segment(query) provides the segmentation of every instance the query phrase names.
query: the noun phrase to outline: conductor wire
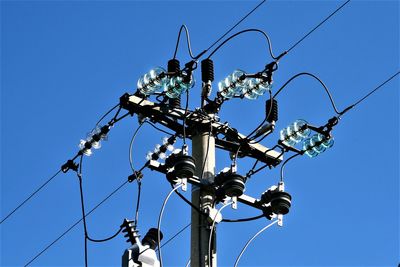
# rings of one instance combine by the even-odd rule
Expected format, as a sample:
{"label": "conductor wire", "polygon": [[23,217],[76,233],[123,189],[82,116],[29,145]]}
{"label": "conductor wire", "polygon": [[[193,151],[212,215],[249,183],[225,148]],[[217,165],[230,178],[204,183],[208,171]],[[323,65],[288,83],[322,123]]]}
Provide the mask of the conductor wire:
{"label": "conductor wire", "polygon": [[272,226],[279,221],[277,220],[275,220],[268,225],[263,228],[254,235],[245,245],[241,251],[235,262],[234,267],[237,267],[240,260],[245,251],[252,241],[259,235],[264,231],[271,227]]}
{"label": "conductor wire", "polygon": [[212,239],[213,234],[216,223],[216,219],[217,217],[223,209],[227,207],[232,204],[232,202],[228,202],[228,203],[223,205],[217,212],[213,219],[213,221],[210,232],[208,247],[208,256],[209,266],[212,267],[211,251],[211,247]]}
{"label": "conductor wire", "polygon": [[161,223],[164,210],[167,203],[172,194],[177,190],[183,186],[183,183],[181,183],[173,188],[169,193],[165,199],[162,206],[158,219],[157,229],[158,247],[158,254],[160,263],[160,267],[164,266],[163,265],[161,249]]}

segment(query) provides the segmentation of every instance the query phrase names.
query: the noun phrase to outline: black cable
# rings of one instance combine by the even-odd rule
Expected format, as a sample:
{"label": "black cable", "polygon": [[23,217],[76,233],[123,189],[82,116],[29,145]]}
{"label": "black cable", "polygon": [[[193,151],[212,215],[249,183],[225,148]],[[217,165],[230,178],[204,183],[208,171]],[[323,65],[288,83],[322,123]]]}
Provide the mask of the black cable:
{"label": "black cable", "polygon": [[298,153],[293,155],[292,156],[285,160],[281,166],[280,173],[280,182],[283,182],[283,172],[284,168],[287,163],[288,162],[292,159],[300,155],[302,155]]}
{"label": "black cable", "polygon": [[250,32],[258,32],[262,34],[266,39],[268,44],[269,53],[271,57],[275,60],[279,59],[273,55],[272,49],[272,45],[270,39],[270,37],[263,31],[259,29],[245,29],[247,30],[243,30],[232,35],[228,38],[226,39],[209,54],[208,58],[212,58],[210,57],[215,53],[224,45],[232,39],[239,35],[243,33]]}
{"label": "black cable", "polygon": [[60,174],[61,170],[60,168],[53,176],[52,176],[46,181],[37,189],[32,193],[21,203],[15,208],[7,215],[1,220],[0,224],[1,224],[5,221],[13,214],[24,205],[35,195],[44,187],[51,181],[59,174]]}
{"label": "black cable", "polygon": [[139,131],[140,130],[144,123],[140,123],[140,124],[135,131],[131,139],[129,147],[129,161],[132,172],[135,173],[135,169],[134,169],[132,156],[133,144],[136,137]]}
{"label": "black cable", "polygon": [[260,6],[266,2],[266,0],[263,0],[254,8],[241,19],[226,32],[218,39],[208,47],[205,51],[209,51],[210,49],[227,35],[243,21],[259,8]]}
{"label": "black cable", "polygon": [[363,97],[361,98],[353,104],[348,107],[341,112],[340,115],[342,115],[346,113],[348,111],[353,108],[357,105],[362,102],[379,89],[398,75],[400,74],[400,72],[397,72],[378,86],[371,91]]}
{"label": "black cable", "polygon": [[292,81],[296,78],[303,75],[309,76],[315,79],[322,85],[326,92],[330,100],[332,106],[335,112],[336,113],[340,115],[340,112],[338,111],[334,101],[330,92],[326,85],[322,82],[322,80],[313,74],[311,73],[306,72],[302,72],[295,75],[288,80],[273,96],[273,99],[275,99],[278,94]]}
{"label": "black cable", "polygon": [[[41,251],[37,254],[27,263],[23,266],[27,266],[30,264],[45,252],[50,248],[64,236],[74,228],[82,221],[83,221],[83,218],[81,218],[77,221],[66,230],[58,237],[47,246]],[[86,217],[90,215],[93,212],[105,202],[113,195],[117,192],[124,186],[128,184],[128,180],[126,180],[106,197],[89,211],[85,216]]]}
{"label": "black cable", "polygon": [[175,60],[178,49],[182,30],[183,29],[184,29],[186,34],[187,45],[189,54],[192,59],[195,59],[192,52],[190,39],[189,32],[187,26],[183,24],[181,26],[179,31],[177,40],[174,55],[173,57]]}
{"label": "black cable", "polygon": [[160,128],[159,128],[152,123],[148,121],[143,122],[146,123],[150,125],[157,130],[164,133],[169,135],[172,136],[176,134],[173,134],[164,130]]}
{"label": "black cable", "polygon": [[83,190],[82,181],[82,169],[83,155],[80,156],[79,170],[77,173],[78,178],[79,180],[80,194],[81,206],[82,214],[84,229],[84,249],[85,267],[89,266],[88,265],[87,244],[88,237],[86,221],[85,215],[84,202]]}
{"label": "black cable", "polygon": [[137,200],[136,205],[135,216],[134,223],[135,221],[135,226],[139,225],[138,224],[138,220],[140,204],[141,194],[141,189],[142,183],[139,179],[135,179],[137,180],[138,190]]}
{"label": "black cable", "polygon": [[208,138],[206,152],[202,168],[201,174],[199,178],[200,180],[204,178],[203,177],[204,172],[206,163],[208,156],[210,142],[210,138],[212,131],[212,122],[210,122],[210,130],[208,134]]}
{"label": "black cable", "polygon": [[311,30],[304,36],[289,48],[286,52],[288,53],[293,49],[305,39],[313,32],[328,20],[335,14],[340,10],[347,4],[351,1],[349,0],[347,1],[339,7],[332,13],[327,17]]}
{"label": "black cable", "polygon": [[183,143],[186,144],[186,116],[188,111],[189,99],[189,90],[187,90],[186,93],[186,103],[184,116],[183,121]]}
{"label": "black cable", "polygon": [[255,220],[265,217],[264,214],[262,214],[260,215],[255,216],[251,217],[238,219],[222,219],[222,222],[228,222],[232,223],[241,222],[246,222]]}
{"label": "black cable", "polygon": [[98,121],[95,126],[96,128],[104,118],[108,115],[116,108],[120,106],[119,102],[118,104],[113,107],[102,116]]}

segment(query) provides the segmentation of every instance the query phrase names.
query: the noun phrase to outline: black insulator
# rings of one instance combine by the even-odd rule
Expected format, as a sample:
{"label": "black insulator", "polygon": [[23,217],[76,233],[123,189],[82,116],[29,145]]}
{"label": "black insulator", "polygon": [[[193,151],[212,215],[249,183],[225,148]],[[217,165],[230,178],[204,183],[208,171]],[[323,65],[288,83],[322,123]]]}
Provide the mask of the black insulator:
{"label": "black insulator", "polygon": [[135,227],[132,222],[126,219],[124,219],[123,223],[121,226],[121,228],[123,228],[122,232],[125,233],[124,237],[127,238],[126,242],[130,242],[132,245],[136,243],[135,238]]}
{"label": "black insulator", "polygon": [[280,214],[284,215],[288,213],[291,206],[291,196],[289,193],[285,192],[276,191],[271,193],[271,205],[272,211],[276,214]]}
{"label": "black insulator", "polygon": [[174,168],[174,175],[179,178],[189,178],[193,177],[196,167],[194,158],[190,156],[186,155],[180,155],[175,159]]}
{"label": "black insulator", "polygon": [[210,59],[205,59],[201,61],[201,65],[202,79],[203,82],[214,81],[214,68],[213,61]]}
{"label": "black insulator", "polygon": [[175,74],[179,73],[180,69],[180,64],[179,60],[175,59],[172,59],[168,61],[168,67],[167,71],[170,72],[177,73]]}
{"label": "black insulator", "polygon": [[271,122],[274,121],[276,122],[278,119],[278,107],[277,100],[273,99],[272,100],[272,108],[271,105],[271,99],[268,99],[266,102],[266,112],[267,120],[269,123],[273,123]]}
{"label": "black insulator", "polygon": [[215,183],[221,186],[224,195],[231,197],[237,197],[243,194],[245,189],[245,178],[237,173],[228,172],[226,173],[221,173],[215,177]]}
{"label": "black insulator", "polygon": [[[154,228],[150,228],[146,235],[144,237],[142,241],[142,244],[145,245],[149,245],[151,249],[155,250],[158,245],[159,245],[158,238],[158,229]],[[163,235],[161,231],[160,232],[160,242],[163,238]]]}

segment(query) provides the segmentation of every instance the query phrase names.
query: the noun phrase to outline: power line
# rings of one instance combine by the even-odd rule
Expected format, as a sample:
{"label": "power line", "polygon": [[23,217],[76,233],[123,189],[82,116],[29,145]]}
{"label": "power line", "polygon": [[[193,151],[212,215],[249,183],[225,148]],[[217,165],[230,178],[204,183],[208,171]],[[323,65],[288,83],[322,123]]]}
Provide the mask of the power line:
{"label": "power line", "polygon": [[205,51],[208,51],[227,35],[242,22],[254,12],[263,4],[267,1],[265,0],[262,1],[248,13],[234,25],[219,38],[208,47]]}
{"label": "power line", "polygon": [[174,60],[176,57],[176,55],[178,50],[180,39],[181,33],[184,28],[186,35],[187,46],[189,54],[192,59],[195,59],[192,52],[190,38],[189,32],[187,26],[183,24],[180,28],[177,39],[175,50],[173,58]]}
{"label": "power line", "polygon": [[62,169],[60,169],[52,176],[46,181],[38,188],[32,193],[20,204],[17,207],[1,220],[0,224],[1,224],[5,221],[13,214],[24,205],[35,195],[51,181],[59,174],[60,174],[61,170]]}
{"label": "power line", "polygon": [[350,2],[350,0],[347,0],[345,3],[340,6],[333,12],[317,25],[312,29],[305,35],[290,47],[286,52],[288,53],[298,45],[312,33],[322,25],[333,16]]}
{"label": "power line", "polygon": [[356,106],[362,102],[378,90],[382,87],[387,83],[393,79],[398,75],[400,74],[400,71],[399,71],[393,75],[379,85],[368,93],[363,97],[361,98],[353,104],[348,107],[341,112],[341,115],[345,114],[348,111]]}
{"label": "power line", "polygon": [[[37,254],[27,263],[23,266],[27,266],[30,264],[39,257],[50,248],[64,236],[79,224],[83,219],[84,218],[81,218],[77,221],[66,230],[58,237],[47,246],[41,251]],[[105,202],[113,195],[118,192],[118,191],[128,183],[128,179],[120,185],[115,189],[100,202],[95,206],[87,213],[86,213],[85,217],[87,217]]]}

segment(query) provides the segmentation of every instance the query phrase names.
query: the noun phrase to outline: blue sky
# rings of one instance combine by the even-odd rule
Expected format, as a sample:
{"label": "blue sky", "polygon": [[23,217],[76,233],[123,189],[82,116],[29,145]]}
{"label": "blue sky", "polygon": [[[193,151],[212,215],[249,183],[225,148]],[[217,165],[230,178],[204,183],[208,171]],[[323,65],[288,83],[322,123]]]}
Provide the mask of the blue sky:
{"label": "blue sky", "polygon": [[[195,55],[206,48],[259,1],[1,1],[1,214],[2,218],[58,169],[63,163],[77,152],[77,145],[104,112],[117,103],[123,92],[134,93],[137,79],[154,66],[164,66],[173,55],[178,29],[183,22],[189,27]],[[293,205],[283,228],[273,227],[255,240],[241,260],[240,266],[396,266],[399,261],[399,78],[396,78],[345,116],[334,130],[335,145],[328,151],[314,159],[303,156],[287,164],[285,174],[286,189],[293,196]],[[295,73],[306,71],[316,74],[328,85],[339,108],[343,109],[399,70],[399,1],[352,1],[339,13],[282,59],[274,78],[274,92]],[[22,266],[81,216],[78,180],[72,172],[57,177],[39,194],[1,225],[1,266]],[[235,30],[259,27],[271,36],[274,51],[277,55],[289,47],[343,2],[335,1],[268,1]],[[92,207],[130,175],[128,156],[129,141],[138,124],[136,117],[129,117],[113,128],[107,141],[92,157],[84,159],[84,186],[87,210]],[[280,110],[277,131],[263,142],[265,146],[273,146],[279,138],[279,130],[300,117],[319,126],[334,115],[327,98],[319,84],[310,78],[302,77],[293,82],[278,97]],[[256,73],[271,61],[264,41],[259,35],[249,33],[235,39],[213,56],[215,68],[214,95],[218,82],[237,68]],[[88,231],[96,239],[114,234],[124,218],[133,218],[137,190],[135,184],[129,184],[88,218]],[[218,260],[220,266],[231,266],[248,238],[267,224],[267,220],[238,224],[220,224],[218,228]],[[83,266],[83,228],[79,225],[31,265],[36,266]],[[170,187],[162,175],[145,170],[139,228],[142,234],[156,225],[159,209]],[[234,100],[226,103],[220,113],[221,120],[226,121],[243,133],[249,133],[263,118],[265,97],[256,101]],[[126,244],[122,235],[107,243],[89,243],[89,266],[118,266]],[[162,229],[166,239],[190,222],[190,209],[174,195],[166,207]],[[189,257],[190,234],[186,231],[163,249],[164,266],[184,266]],[[137,137],[134,148],[135,166],[144,164],[146,152],[154,147],[164,135],[145,125]],[[246,184],[246,194],[258,197],[279,179],[279,167],[256,175]],[[259,214],[256,210],[239,205],[239,210],[224,209],[223,216],[239,218]],[[190,109],[199,106],[201,75],[196,72],[197,85],[191,90]],[[217,171],[230,164],[228,153],[217,151]],[[243,175],[252,166],[252,160],[241,159],[238,168]],[[190,60],[183,42],[177,56],[183,62]]]}

